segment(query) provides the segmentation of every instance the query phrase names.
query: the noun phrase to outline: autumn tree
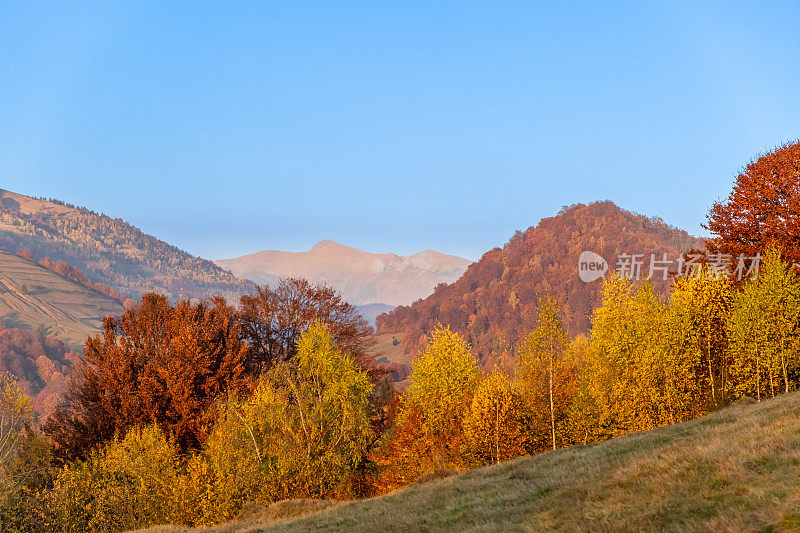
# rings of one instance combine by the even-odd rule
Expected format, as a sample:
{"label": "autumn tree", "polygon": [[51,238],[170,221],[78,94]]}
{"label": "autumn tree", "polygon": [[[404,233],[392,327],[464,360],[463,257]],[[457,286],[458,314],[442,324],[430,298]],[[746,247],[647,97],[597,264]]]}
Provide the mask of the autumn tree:
{"label": "autumn tree", "polygon": [[731,355],[734,359],[734,373],[738,381],[737,388],[740,393],[753,395],[760,400],[763,395],[773,396],[782,389],[788,393],[792,383],[790,377],[796,370],[800,348],[800,282],[790,267],[781,257],[781,252],[777,245],[770,245],[766,249],[758,277],[747,282],[734,301],[729,324],[730,346]]}
{"label": "autumn tree", "polygon": [[34,431],[33,425],[34,421],[33,402],[24,392],[13,375],[6,372],[0,372],[0,531],[36,531],[40,526],[37,521],[37,498],[39,493],[44,490],[49,481],[48,468],[51,457],[48,443]]}
{"label": "autumn tree", "polygon": [[523,455],[527,438],[524,432],[524,410],[521,396],[507,376],[495,371],[481,379],[474,394],[469,410],[466,414],[464,425],[473,453],[483,461],[494,464]]}
{"label": "autumn tree", "polygon": [[241,296],[241,312],[243,319],[243,330],[245,338],[251,345],[255,356],[265,370],[274,364],[289,359],[296,353],[298,339],[315,320],[324,324],[339,347],[351,355],[363,366],[370,366],[369,350],[372,345],[372,329],[354,307],[343,299],[342,295],[327,285],[312,285],[309,281],[299,278],[287,278],[281,280],[274,289],[266,285],[256,287],[255,294]]}
{"label": "autumn tree", "polygon": [[[523,340],[517,348],[518,368],[518,378],[523,385],[524,391],[530,404],[531,416],[536,419],[543,406],[548,414],[548,429],[550,445],[554,450],[557,446],[556,429],[556,420],[562,418],[569,404],[570,399],[572,375],[571,369],[565,363],[564,358],[569,336],[562,324],[562,311],[557,299],[552,296],[546,296],[539,299],[537,325]],[[534,432],[541,434],[541,424],[534,423]]]}
{"label": "autumn tree", "polygon": [[[729,353],[727,345],[727,324],[734,292],[730,277],[724,272],[716,273],[706,268],[697,276],[685,276],[677,279],[669,304],[672,329],[667,333],[673,337],[673,346],[679,344],[683,350],[691,350],[696,352],[700,363],[695,370],[699,390],[710,392],[709,404],[714,405],[723,404],[726,400],[726,394],[730,386],[729,379]],[[682,339],[674,339],[678,335]]]}
{"label": "autumn tree", "polygon": [[671,336],[681,330],[681,325],[667,311],[666,305],[654,292],[648,283],[637,285],[632,281],[612,275],[605,279],[603,291],[603,304],[594,313],[588,359],[582,370],[581,385],[586,388],[579,395],[586,406],[591,407],[596,418],[596,436],[600,438],[616,436],[631,431],[648,429],[692,418],[696,414],[694,369],[698,366],[697,353],[686,349],[685,339]]}
{"label": "autumn tree", "polygon": [[215,417],[214,405],[219,397],[231,391],[245,391],[251,388],[252,363],[247,345],[242,339],[240,322],[235,311],[219,298],[209,304],[180,301],[173,308],[165,297],[151,293],[144,295],[137,306],[127,310],[119,319],[105,318],[103,333],[88,340],[85,349],[86,361],[76,382],[67,395],[67,404],[58,410],[45,424],[45,431],[56,443],[58,456],[68,458],[83,455],[94,446],[134,427],[155,423],[183,450],[198,448],[205,440]]}
{"label": "autumn tree", "polygon": [[124,437],[115,438],[90,453],[85,460],[76,460],[60,470],[53,482],[53,488],[46,494],[44,523],[39,523],[38,527],[56,531],[120,531],[182,521],[180,500],[181,474],[178,450],[156,426],[132,427]]}
{"label": "autumn tree", "polygon": [[717,236],[706,241],[706,248],[713,253],[753,256],[762,251],[767,244],[774,241],[780,245],[790,263],[800,263],[800,142],[784,145],[750,162],[737,177],[734,187],[727,200],[715,204],[710,211],[706,228]]}
{"label": "autumn tree", "polygon": [[564,435],[567,442],[572,444],[579,443],[585,444],[598,438],[598,421],[600,417],[598,410],[597,400],[592,394],[589,384],[593,378],[586,369],[592,361],[591,348],[589,339],[586,335],[580,334],[570,340],[567,350],[567,366],[573,370],[574,378],[572,394],[565,413],[563,425],[565,429]]}
{"label": "autumn tree", "polygon": [[470,408],[474,392],[479,380],[477,361],[470,351],[468,343],[459,335],[446,327],[438,327],[429,335],[427,345],[414,362],[409,387],[401,399],[396,424],[386,436],[375,460],[383,467],[383,485],[385,489],[397,487],[427,474],[461,469],[471,463],[469,444],[465,431],[465,418]]}
{"label": "autumn tree", "polygon": [[316,321],[299,339],[295,356],[278,364],[265,374],[250,398],[243,401],[232,400],[225,406],[212,434],[197,459],[189,466],[199,493],[196,507],[201,513],[194,523],[209,523],[233,517],[247,500],[267,502],[289,498],[353,497],[354,484],[372,438],[368,408],[371,385],[366,373],[357,366],[352,356],[341,349],[323,324]]}
{"label": "autumn tree", "polygon": [[0,476],[19,451],[19,448],[25,437],[26,428],[33,422],[33,412],[31,399],[24,394],[13,375],[4,371],[0,376]]}

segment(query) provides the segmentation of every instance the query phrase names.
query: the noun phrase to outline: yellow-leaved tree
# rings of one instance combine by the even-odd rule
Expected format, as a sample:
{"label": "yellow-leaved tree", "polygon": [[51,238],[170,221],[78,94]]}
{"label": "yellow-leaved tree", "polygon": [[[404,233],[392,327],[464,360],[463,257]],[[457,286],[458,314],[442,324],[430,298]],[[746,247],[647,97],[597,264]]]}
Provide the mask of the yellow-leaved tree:
{"label": "yellow-leaved tree", "polygon": [[464,451],[463,418],[467,410],[477,383],[479,375],[476,358],[471,354],[468,343],[458,334],[445,327],[440,327],[431,333],[428,344],[414,363],[408,391],[408,402],[420,410],[422,439],[429,451],[430,456],[435,462],[450,461],[458,464]]}
{"label": "yellow-leaved tree", "polygon": [[480,380],[465,419],[465,428],[473,453],[482,461],[494,464],[525,454],[526,436],[524,430],[524,421],[522,399],[519,393],[513,386],[509,378],[500,372],[495,371]]}
{"label": "yellow-leaved tree", "polygon": [[49,447],[46,442],[35,433],[32,428],[34,420],[33,401],[25,394],[14,376],[6,372],[0,372],[0,531],[32,530],[38,527],[35,493],[48,483],[47,468],[50,458]]}
{"label": "yellow-leaved tree", "polygon": [[[558,300],[552,296],[546,296],[539,299],[536,327],[521,341],[517,348],[518,369],[517,377],[522,386],[523,392],[528,408],[531,439],[535,451],[542,449],[544,442],[555,450],[559,441],[563,443],[567,441],[561,423],[566,415],[574,392],[574,369],[565,358],[568,341],[567,331],[562,324],[562,311]],[[561,439],[557,438],[557,431]]]}
{"label": "yellow-leaved tree", "polygon": [[797,328],[800,321],[800,283],[791,268],[781,257],[780,249],[773,245],[766,248],[758,277],[748,281],[734,299],[728,325],[729,347],[736,392],[741,395],[750,395],[760,400],[762,396],[773,396],[781,392],[787,392],[795,385],[793,377],[798,367],[798,354],[800,350],[800,333]]}
{"label": "yellow-leaved tree", "polygon": [[222,408],[219,420],[203,450],[189,465],[189,486],[199,487],[195,496],[187,498],[198,513],[190,522],[197,524],[208,524],[231,518],[248,501],[268,502],[288,498],[345,498],[353,496],[358,475],[373,437],[368,412],[368,396],[372,387],[367,374],[359,368],[351,355],[338,348],[326,327],[317,321],[298,340],[296,354],[291,360],[279,363],[264,376],[250,398],[245,401],[232,400]]}
{"label": "yellow-leaved tree", "polygon": [[31,399],[25,395],[13,375],[6,372],[0,372],[0,476],[19,451],[20,444],[24,440],[26,427],[33,421],[33,405]]}
{"label": "yellow-leaved tree", "polygon": [[730,364],[727,343],[727,325],[734,294],[734,290],[729,276],[722,273],[716,274],[707,269],[703,269],[698,276],[686,276],[678,279],[670,298],[670,310],[672,321],[669,332],[673,338],[673,346],[679,341],[681,350],[692,351],[691,358],[698,363],[694,371],[698,391],[703,397],[700,401],[710,407],[726,404],[730,385]]}
{"label": "yellow-leaved tree", "polygon": [[581,386],[587,388],[581,393],[585,405],[593,409],[597,426],[593,432],[596,438],[607,438],[633,431],[649,429],[691,418],[693,411],[693,370],[697,365],[693,354],[682,347],[673,336],[678,329],[676,317],[670,314],[665,304],[654,292],[649,282],[636,286],[632,281],[611,275],[604,282],[602,305],[595,311],[588,358],[582,372]]}
{"label": "yellow-leaved tree", "polygon": [[424,475],[435,475],[445,471],[460,470],[473,463],[468,440],[465,433],[464,420],[469,410],[479,376],[477,361],[470,351],[468,343],[459,335],[446,327],[439,327],[429,334],[427,346],[413,363],[413,371],[409,379],[410,385],[399,401],[397,420],[393,427],[385,436],[375,455],[375,461],[381,468],[379,485],[382,491],[393,489],[413,481]]}
{"label": "yellow-leaved tree", "polygon": [[122,438],[115,439],[91,453],[87,459],[70,462],[56,475],[52,490],[47,494],[46,513],[49,528],[59,531],[119,531],[181,521],[178,489],[181,475],[177,446],[171,444],[158,428],[153,425],[142,428],[134,427]]}

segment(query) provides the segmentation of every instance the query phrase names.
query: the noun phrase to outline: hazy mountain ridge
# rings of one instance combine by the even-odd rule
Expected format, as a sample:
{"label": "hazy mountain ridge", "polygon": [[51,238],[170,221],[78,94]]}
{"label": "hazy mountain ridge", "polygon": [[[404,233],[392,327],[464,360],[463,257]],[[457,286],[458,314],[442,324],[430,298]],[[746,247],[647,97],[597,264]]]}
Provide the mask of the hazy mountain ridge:
{"label": "hazy mountain ridge", "polygon": [[0,189],[0,247],[11,253],[23,248],[31,251],[37,260],[46,256],[55,261],[62,261],[83,271],[91,281],[104,284],[133,299],[137,299],[141,293],[151,291],[163,293],[172,298],[204,298],[214,295],[220,295],[233,300],[250,289],[251,283],[239,279],[210,261],[192,255],[160,240],[119,219],[54,200],[37,199]]}
{"label": "hazy mountain ridge", "polygon": [[407,304],[429,295],[437,284],[452,282],[460,276],[471,262],[466,259],[429,250],[406,256],[394,254],[374,254],[340,244],[330,240],[323,240],[306,252],[290,252],[267,250],[237,258],[217,260],[217,264],[238,276],[260,283],[274,284],[279,278],[293,276],[306,278],[315,283],[326,283],[340,291],[348,301],[356,305],[377,304],[399,305]]}
{"label": "hazy mountain ridge", "polygon": [[376,318],[381,314],[392,311],[395,307],[390,305],[378,303],[368,304],[356,306],[359,313],[374,327]]}
{"label": "hazy mountain ridge", "polygon": [[[542,219],[537,226],[515,234],[503,248],[496,248],[488,252],[477,262],[472,264],[456,282],[440,287],[430,296],[409,306],[402,306],[376,319],[377,334],[397,334],[406,353],[413,352],[424,344],[425,336],[438,324],[448,325],[466,337],[481,360],[486,364],[511,353],[517,340],[529,330],[535,319],[538,297],[548,292],[555,295],[563,305],[567,325],[572,335],[588,332],[592,312],[601,301],[602,281],[583,283],[578,276],[578,257],[582,251],[594,251],[611,262],[621,253],[666,255],[675,261],[681,253],[693,247],[702,247],[702,241],[653,217],[648,217],[623,210],[610,201],[565,207],[557,216]],[[657,291],[666,292],[671,282],[656,280],[653,284]],[[610,263],[609,268],[614,269],[616,264]]]}

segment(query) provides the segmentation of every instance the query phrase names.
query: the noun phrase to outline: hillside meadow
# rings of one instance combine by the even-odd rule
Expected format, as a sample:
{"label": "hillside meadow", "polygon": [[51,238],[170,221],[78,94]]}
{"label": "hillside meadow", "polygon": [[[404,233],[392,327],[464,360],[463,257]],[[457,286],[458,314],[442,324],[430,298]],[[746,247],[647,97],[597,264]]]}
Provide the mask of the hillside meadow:
{"label": "hillside meadow", "polygon": [[[149,528],[146,533],[210,532],[386,531],[677,531],[800,531],[800,416],[800,393],[795,392],[758,403],[747,400],[701,418],[663,428],[628,435],[597,444],[578,445],[479,469],[431,482],[414,485],[377,498],[335,504],[319,512],[322,502],[280,502],[268,508],[248,509],[249,516],[214,528],[193,529],[170,526]],[[300,518],[283,518],[281,514],[312,512]]]}

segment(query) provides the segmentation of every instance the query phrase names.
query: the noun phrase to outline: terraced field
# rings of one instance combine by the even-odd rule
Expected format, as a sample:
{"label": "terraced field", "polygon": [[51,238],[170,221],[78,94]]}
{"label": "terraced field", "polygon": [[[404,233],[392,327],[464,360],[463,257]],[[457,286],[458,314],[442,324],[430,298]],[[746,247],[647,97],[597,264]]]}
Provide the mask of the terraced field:
{"label": "terraced field", "polygon": [[102,323],[102,318],[109,314],[120,314],[124,309],[120,304],[100,293],[65,278],[36,264],[4,251],[0,251],[0,319],[10,327],[36,330],[42,327],[47,333],[60,339],[80,352],[87,336],[98,332]]}

